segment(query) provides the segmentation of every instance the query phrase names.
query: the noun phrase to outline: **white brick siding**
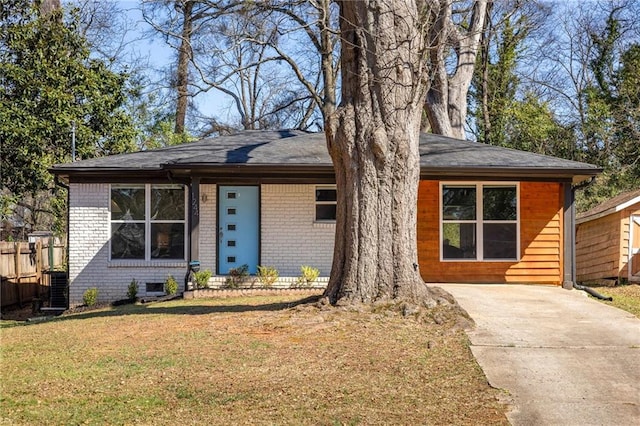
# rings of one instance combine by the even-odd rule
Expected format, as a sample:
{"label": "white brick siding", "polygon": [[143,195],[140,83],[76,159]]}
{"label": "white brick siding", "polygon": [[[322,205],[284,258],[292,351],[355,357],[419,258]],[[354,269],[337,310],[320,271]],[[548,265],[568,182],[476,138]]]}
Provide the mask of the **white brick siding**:
{"label": "white brick siding", "polygon": [[[92,287],[99,288],[99,301],[111,301],[125,298],[128,286],[133,278],[139,282],[139,296],[146,296],[145,282],[164,282],[169,274],[175,277],[183,291],[186,262],[128,261],[109,261],[110,219],[109,215],[110,189],[109,184],[70,184],[69,236],[70,240],[69,262],[70,300],[71,305],[81,304],[84,291]],[[307,265],[318,268],[322,278],[330,275],[334,240],[334,223],[315,223],[315,185],[282,185],[266,184],[261,186],[261,264],[276,267],[286,283],[286,277],[296,277],[300,275],[300,266]],[[216,274],[216,191],[216,185],[200,185],[200,241],[199,246],[201,269],[209,269]]]}
{"label": "white brick siding", "polygon": [[300,275],[300,267],[305,264],[319,269],[321,277],[328,277],[331,269],[334,241],[335,223],[315,223],[315,191],[316,185],[270,185],[266,184],[261,186],[261,264],[276,267],[282,277],[289,276],[296,277]]}
{"label": "white brick siding", "polygon": [[199,252],[199,259],[193,259],[201,261],[201,270],[210,269],[215,275],[216,271],[216,242],[217,234],[216,229],[217,223],[216,219],[217,197],[217,189],[216,185],[204,184],[200,186],[200,212],[199,231],[200,235]]}
{"label": "white brick siding", "polygon": [[83,293],[89,288],[98,287],[98,301],[112,301],[125,298],[130,281],[135,278],[139,284],[138,296],[142,297],[146,296],[145,282],[164,282],[170,273],[175,277],[182,290],[186,268],[186,262],[163,263],[139,261],[109,261],[110,218],[109,214],[110,188],[109,184],[71,184],[69,194],[69,237],[70,241],[69,254],[70,305],[81,305]]}

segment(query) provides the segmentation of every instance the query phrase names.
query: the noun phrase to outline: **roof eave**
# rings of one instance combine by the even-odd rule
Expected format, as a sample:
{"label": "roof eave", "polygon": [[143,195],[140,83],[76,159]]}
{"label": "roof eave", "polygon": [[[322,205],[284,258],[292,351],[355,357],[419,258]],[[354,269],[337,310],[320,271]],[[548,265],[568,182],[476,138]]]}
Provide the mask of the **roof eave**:
{"label": "roof eave", "polygon": [[[66,181],[74,177],[80,177],[94,180],[102,178],[110,180],[117,179],[142,179],[146,178],[161,179],[173,176],[184,178],[194,175],[216,178],[232,177],[255,178],[294,178],[319,176],[326,177],[334,175],[334,170],[331,164],[233,164],[181,163],[183,164],[166,164],[161,167],[154,167],[134,169],[124,168],[66,167],[54,167],[49,169],[53,174]],[[553,168],[519,167],[444,167],[422,166],[420,175],[421,179],[440,179],[444,178],[467,179],[496,179],[500,180],[511,179],[515,180],[524,179],[562,180],[571,182],[575,184],[591,178],[601,173],[602,169],[592,168],[559,169]]]}
{"label": "roof eave", "polygon": [[640,203],[640,196],[638,196],[610,208],[590,215],[581,217],[576,219],[576,224],[579,224],[599,219],[607,216],[621,211],[637,203]]}
{"label": "roof eave", "polygon": [[566,169],[523,167],[510,167],[506,168],[492,167],[475,167],[457,168],[453,169],[449,167],[422,167],[421,172],[421,178],[439,178],[444,177],[502,179],[518,179],[527,178],[531,179],[562,180],[570,181],[575,184],[591,178],[601,173],[602,169]]}

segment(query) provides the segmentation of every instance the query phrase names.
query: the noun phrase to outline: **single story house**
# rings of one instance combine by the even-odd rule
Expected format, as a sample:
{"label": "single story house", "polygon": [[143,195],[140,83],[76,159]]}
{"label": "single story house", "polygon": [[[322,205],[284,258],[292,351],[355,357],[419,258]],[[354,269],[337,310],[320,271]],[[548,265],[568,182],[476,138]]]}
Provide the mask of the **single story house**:
{"label": "single story house", "polygon": [[578,215],[576,222],[576,266],[577,282],[596,283],[606,280],[627,280],[631,282],[640,282],[640,189],[621,194],[585,212]]}
{"label": "single story house", "polygon": [[[85,289],[98,285],[101,301],[123,298],[132,279],[139,281],[141,296],[162,293],[162,284],[170,273],[182,283],[190,261],[199,260],[201,268],[213,271],[212,285],[222,285],[230,270],[246,263],[253,274],[259,264],[278,268],[281,286],[294,283],[303,264],[320,269],[319,283],[327,282],[331,267],[335,228],[336,194],[334,173],[323,134],[286,130],[278,131],[248,131],[176,146],[55,165],[51,170],[61,184],[69,185],[69,274],[71,303],[80,303]],[[573,282],[574,187],[601,172],[592,165],[430,134],[420,135],[421,178],[417,210],[419,266],[425,282],[514,283],[540,283],[571,286]]]}

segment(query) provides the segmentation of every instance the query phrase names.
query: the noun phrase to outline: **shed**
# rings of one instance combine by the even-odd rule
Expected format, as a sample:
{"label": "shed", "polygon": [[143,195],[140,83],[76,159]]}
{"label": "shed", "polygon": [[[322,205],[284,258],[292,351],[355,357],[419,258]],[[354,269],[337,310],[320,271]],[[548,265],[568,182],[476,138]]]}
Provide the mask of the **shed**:
{"label": "shed", "polygon": [[627,280],[631,282],[640,282],[640,189],[621,194],[577,216],[576,225],[576,277],[578,282],[595,283],[605,280]]}

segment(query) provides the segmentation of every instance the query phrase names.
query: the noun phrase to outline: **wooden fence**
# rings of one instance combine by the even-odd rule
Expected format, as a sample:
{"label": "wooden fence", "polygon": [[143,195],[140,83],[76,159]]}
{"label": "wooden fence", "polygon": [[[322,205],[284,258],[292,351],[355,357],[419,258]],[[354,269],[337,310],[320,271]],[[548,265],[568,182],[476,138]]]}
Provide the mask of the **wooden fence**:
{"label": "wooden fence", "polygon": [[0,304],[2,308],[12,305],[22,306],[31,302],[33,298],[47,297],[50,283],[50,277],[46,272],[64,268],[66,247],[57,239],[52,239],[39,240],[31,247],[28,242],[8,242],[0,241]]}

